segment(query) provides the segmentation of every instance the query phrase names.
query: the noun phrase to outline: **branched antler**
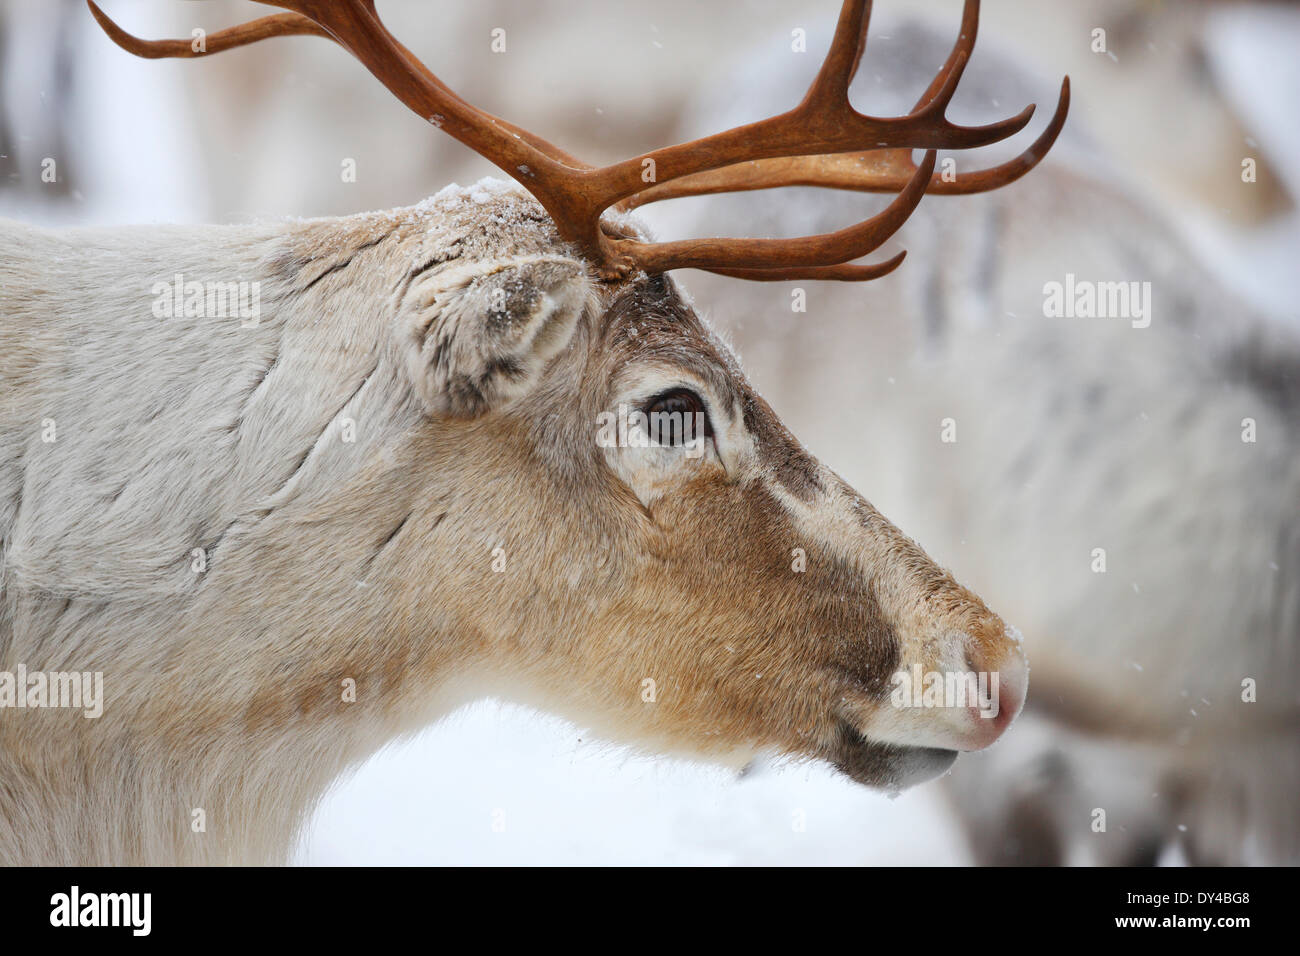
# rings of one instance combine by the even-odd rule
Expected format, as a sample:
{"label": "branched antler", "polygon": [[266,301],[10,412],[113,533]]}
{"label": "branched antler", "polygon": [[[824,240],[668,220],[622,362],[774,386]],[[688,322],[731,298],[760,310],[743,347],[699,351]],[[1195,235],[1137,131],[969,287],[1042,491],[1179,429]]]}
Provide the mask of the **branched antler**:
{"label": "branched antler", "polygon": [[[1040,138],[1014,161],[947,180],[934,173],[936,149],[969,149],[1001,141],[1025,128],[1035,108],[992,124],[965,128],[947,121],[945,114],[975,43],[979,0],[966,0],[960,35],[949,57],[913,110],[904,116],[881,118],[862,114],[849,103],[848,90],[866,44],[870,0],[845,0],[828,54],[802,102],[786,113],[598,168],[583,163],[547,141],[469,104],[446,86],[382,25],[372,0],[281,0],[272,4],[288,10],[207,37],[205,53],[215,53],[275,36],[312,35],[330,38],[352,54],[404,104],[486,158],[524,185],[550,214],[561,237],[580,246],[605,278],[618,279],[639,268],[651,273],[690,267],[751,280],[806,278],[864,280],[886,274],[902,262],[903,254],[880,264],[852,264],[887,241],[908,218],[925,193],[969,193],[996,188],[1018,179],[1046,155],[1063,125],[1070,101],[1066,78],[1055,115]],[[790,239],[708,238],[652,243],[614,235],[602,228],[601,217],[610,208],[626,209],[673,197],[804,185],[872,192],[898,192],[884,212],[838,232]],[[144,41],[124,32],[90,0],[90,11],[112,39],[129,52],[149,58],[199,56],[187,40]],[[910,158],[914,148],[928,151],[919,167]],[[650,186],[642,176],[653,169]]]}

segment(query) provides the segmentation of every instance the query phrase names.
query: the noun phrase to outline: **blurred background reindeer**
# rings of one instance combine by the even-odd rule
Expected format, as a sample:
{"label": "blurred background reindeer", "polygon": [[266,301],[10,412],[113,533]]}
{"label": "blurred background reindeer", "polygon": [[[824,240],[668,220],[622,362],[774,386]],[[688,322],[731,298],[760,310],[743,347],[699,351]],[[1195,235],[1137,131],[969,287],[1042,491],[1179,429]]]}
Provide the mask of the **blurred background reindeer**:
{"label": "blurred background reindeer", "polygon": [[[1294,265],[1300,250],[1295,181],[1298,12],[1292,4],[1091,0],[1060,4],[988,0],[978,48],[951,115],[969,123],[1053,97],[1055,76],[1071,74],[1076,105],[1050,161],[1003,193],[958,202],[928,197],[898,239],[913,255],[894,277],[862,286],[786,282],[756,286],[685,272],[680,281],[715,304],[758,387],[815,451],[1019,625],[1030,645],[1032,710],[994,750],[965,760],[948,780],[888,801],[813,770],[755,771],[719,793],[715,771],[659,764],[594,744],[574,728],[519,710],[481,707],[370,764],[323,806],[301,856],[305,861],[946,862],[1296,862],[1300,651],[1300,410]],[[336,214],[398,205],[495,170],[447,138],[431,136],[335,49],[312,38],[286,40],[275,60],[240,51],[201,64],[141,63],[115,54],[77,0],[0,2],[0,215],[50,222],[244,221],[267,216]],[[834,0],[796,12],[773,0],[607,5],[605,17],[579,16],[571,2],[388,3],[384,19],[455,89],[596,162],[767,114],[798,99],[834,24]],[[903,3],[880,3],[854,102],[874,113],[909,107],[945,54],[960,3],[946,0],[905,21]],[[705,218],[757,236],[824,231],[861,217],[844,197],[794,190],[666,203],[643,212],[666,235],[686,235]],[[1151,321],[1044,317],[1044,284],[1079,280],[1151,282]],[[158,3],[122,10],[124,26],[156,37],[216,29],[264,12],[251,2]],[[459,799],[439,789],[436,819],[417,796],[433,765],[464,780]],[[888,197],[861,196],[862,211],[882,208]],[[1255,681],[1256,703],[1242,702],[1243,681]]]}
{"label": "blurred background reindeer", "polygon": [[[1300,692],[1300,333],[1291,314],[1266,315],[1268,262],[1245,268],[1225,250],[1203,263],[1183,226],[1160,207],[1189,189],[1237,221],[1288,219],[1293,257],[1295,221],[1284,184],[1223,103],[1210,98],[1208,54],[1184,32],[1188,21],[1131,12],[1097,41],[1136,54],[1181,43],[1172,66],[1193,75],[1160,83],[1161,91],[1195,80],[1187,96],[1137,112],[1113,77],[1090,86],[1087,65],[1072,66],[1082,116],[1041,178],[959,210],[937,198],[925,204],[905,243],[926,264],[863,296],[839,289],[787,290],[825,325],[818,327],[769,294],[740,289],[714,297],[752,371],[818,447],[833,448],[849,476],[891,489],[891,505],[915,517],[924,542],[1003,601],[1027,638],[1033,670],[1029,716],[1003,747],[952,772],[948,787],[979,862],[1149,864],[1178,857],[1192,863],[1294,862],[1300,855]],[[759,204],[714,199],[709,220],[729,205],[733,228],[764,214],[767,234],[838,221],[844,203],[809,191]],[[1048,317],[1047,292],[1074,280],[1146,284],[1149,300],[1119,315]],[[1208,138],[1190,168],[1175,162],[1166,139],[1143,128],[1135,145],[1107,131],[1087,141],[1087,121],[1112,103],[1156,130],[1183,125]],[[922,24],[903,23],[871,61],[881,77],[944,54],[939,37]],[[1042,82],[1027,76],[1008,82],[1007,63],[985,49],[984,69],[972,69],[972,123],[992,104],[1016,101]],[[784,76],[745,76],[731,87],[753,92],[707,111],[737,122],[759,103],[785,97]],[[915,95],[913,85],[860,91],[874,109]],[[1211,269],[1227,265],[1248,288],[1230,292]],[[1158,190],[1133,174],[1173,171]],[[690,212],[664,217],[674,230],[691,231]]]}

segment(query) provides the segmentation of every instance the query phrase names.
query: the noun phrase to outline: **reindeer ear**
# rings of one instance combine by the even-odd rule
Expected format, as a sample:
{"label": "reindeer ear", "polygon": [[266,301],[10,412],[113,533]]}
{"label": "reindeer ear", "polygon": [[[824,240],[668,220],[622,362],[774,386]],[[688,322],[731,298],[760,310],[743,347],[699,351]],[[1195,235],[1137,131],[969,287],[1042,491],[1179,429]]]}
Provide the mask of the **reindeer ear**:
{"label": "reindeer ear", "polygon": [[533,256],[431,271],[409,287],[400,308],[400,333],[405,365],[415,389],[432,414],[471,418],[525,394],[535,383],[544,365],[568,344],[577,320],[592,300],[592,290],[583,264],[569,258]]}

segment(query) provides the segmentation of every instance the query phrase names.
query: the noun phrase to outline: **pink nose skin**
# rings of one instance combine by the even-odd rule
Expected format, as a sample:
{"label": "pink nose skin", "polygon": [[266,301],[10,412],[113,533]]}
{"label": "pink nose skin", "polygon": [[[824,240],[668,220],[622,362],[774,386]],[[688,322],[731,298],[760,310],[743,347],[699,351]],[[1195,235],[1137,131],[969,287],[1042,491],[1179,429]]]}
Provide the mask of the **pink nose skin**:
{"label": "pink nose skin", "polygon": [[968,751],[984,749],[998,739],[1014,720],[1023,707],[1028,687],[1028,668],[1023,657],[1017,650],[1013,650],[1001,660],[996,668],[988,673],[991,689],[993,674],[997,675],[995,705],[985,709],[978,706],[967,707],[967,724],[970,729],[961,739],[954,741],[958,750]]}
{"label": "pink nose skin", "polygon": [[[1003,646],[1001,655],[987,662],[978,655],[967,663],[969,669],[961,672],[925,671],[918,664],[895,675],[896,686],[891,698],[893,706],[880,709],[862,733],[871,740],[914,748],[932,748],[949,751],[974,751],[988,747],[1004,733],[1022,709],[1028,688],[1028,668],[1018,647]],[[930,679],[939,680],[938,685],[931,687]]]}

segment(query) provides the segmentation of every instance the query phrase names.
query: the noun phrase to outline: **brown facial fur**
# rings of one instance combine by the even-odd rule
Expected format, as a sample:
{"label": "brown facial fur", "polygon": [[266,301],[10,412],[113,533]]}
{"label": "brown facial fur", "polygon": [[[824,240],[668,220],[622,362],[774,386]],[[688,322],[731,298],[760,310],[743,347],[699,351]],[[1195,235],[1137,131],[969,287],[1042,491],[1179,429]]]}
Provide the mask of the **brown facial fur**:
{"label": "brown facial fur", "polygon": [[[857,732],[865,714],[888,707],[890,678],[914,662],[938,668],[941,646],[962,634],[961,667],[1009,654],[1003,622],[800,446],[743,377],[734,359],[664,277],[642,277],[617,290],[604,290],[603,306],[580,324],[573,343],[518,405],[493,416],[497,448],[526,443],[514,468],[533,475],[527,489],[549,526],[532,532],[554,550],[529,551],[524,580],[510,584],[520,616],[508,645],[517,656],[493,662],[523,684],[522,695],[621,737],[669,751],[727,756],[761,749],[828,759],[862,781],[890,787],[907,778],[896,765],[919,758],[933,764],[932,752],[903,755],[904,747],[874,744]],[[674,490],[647,505],[637,500],[593,446],[595,415],[611,401],[611,382],[641,364],[674,367],[711,389],[718,411],[751,442],[730,471],[716,457],[686,468]],[[795,548],[806,555],[806,570],[794,571]],[[641,696],[647,680],[655,682],[652,704]]]}

